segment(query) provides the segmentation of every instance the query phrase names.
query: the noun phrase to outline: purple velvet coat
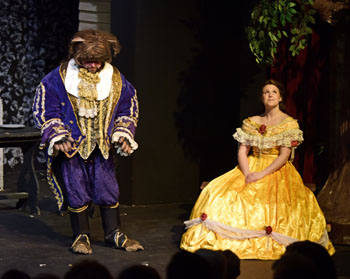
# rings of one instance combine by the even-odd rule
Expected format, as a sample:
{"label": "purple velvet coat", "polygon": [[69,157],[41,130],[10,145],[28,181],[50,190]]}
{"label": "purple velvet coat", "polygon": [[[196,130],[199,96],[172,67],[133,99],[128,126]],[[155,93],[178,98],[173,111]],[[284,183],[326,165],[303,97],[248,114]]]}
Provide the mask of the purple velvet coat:
{"label": "purple velvet coat", "polygon": [[[78,119],[73,109],[69,96],[65,89],[64,80],[68,63],[64,63],[45,76],[37,88],[34,100],[33,107],[34,118],[36,126],[41,129],[42,137],[40,148],[46,148],[47,157],[48,181],[55,195],[60,210],[65,210],[65,206],[61,188],[52,172],[52,164],[55,157],[51,155],[53,144],[65,136],[71,135],[74,140],[73,149],[65,154],[67,158],[73,158],[79,156],[78,149],[85,137],[78,125]],[[107,118],[109,118],[108,127],[105,127],[104,139],[108,147],[111,148],[113,134],[124,136],[132,142],[134,137],[138,119],[138,103],[135,89],[116,68],[113,68],[113,83],[116,79],[122,84],[118,86],[120,92],[113,101],[113,106],[110,114]]]}

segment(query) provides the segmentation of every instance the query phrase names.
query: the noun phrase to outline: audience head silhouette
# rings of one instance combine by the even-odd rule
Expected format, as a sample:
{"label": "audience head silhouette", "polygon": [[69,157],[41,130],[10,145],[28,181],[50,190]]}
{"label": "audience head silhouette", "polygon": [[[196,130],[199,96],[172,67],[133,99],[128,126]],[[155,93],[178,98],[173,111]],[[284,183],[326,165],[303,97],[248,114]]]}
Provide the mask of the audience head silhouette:
{"label": "audience head silhouette", "polygon": [[222,278],[227,278],[226,275],[226,269],[227,267],[226,262],[226,258],[222,251],[215,251],[207,249],[199,249],[194,253],[200,256],[204,259],[211,270],[211,272],[217,279]]}
{"label": "audience head silhouette", "polygon": [[77,263],[73,265],[71,269],[64,275],[64,279],[113,279],[113,278],[109,271],[106,267],[95,260],[84,260],[82,261]]}
{"label": "audience head silhouette", "polygon": [[195,278],[208,279],[213,279],[218,277],[213,276],[212,272],[210,268],[205,259],[197,254],[196,254],[183,250],[174,254],[169,263],[167,267],[167,279],[191,279]]}
{"label": "audience head silhouette", "polygon": [[162,279],[157,271],[157,270],[149,266],[141,265],[135,265],[130,267],[129,267],[120,272],[120,273],[117,278],[118,279]]}
{"label": "audience head silhouette", "polygon": [[37,275],[32,279],[59,279],[61,278],[53,274],[49,273],[41,273]]}
{"label": "audience head silhouette", "polygon": [[288,246],[284,255],[272,265],[274,273],[274,279],[304,278],[313,279],[335,279],[337,278],[334,264],[332,258],[324,247],[316,243],[309,241],[299,241]]}
{"label": "audience head silhouette", "polygon": [[1,279],[30,279],[31,277],[26,273],[22,271],[15,269],[11,269],[7,271],[1,276]]}
{"label": "audience head silhouette", "polygon": [[226,275],[228,279],[233,279],[237,278],[240,274],[240,260],[238,256],[230,250],[224,250],[223,253],[226,258]]}

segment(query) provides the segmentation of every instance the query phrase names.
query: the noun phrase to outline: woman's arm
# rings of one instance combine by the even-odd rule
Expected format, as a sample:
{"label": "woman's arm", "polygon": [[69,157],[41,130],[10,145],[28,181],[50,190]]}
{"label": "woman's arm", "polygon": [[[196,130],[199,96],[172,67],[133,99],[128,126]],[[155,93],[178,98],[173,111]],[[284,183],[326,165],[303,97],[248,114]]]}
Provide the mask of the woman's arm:
{"label": "woman's arm", "polygon": [[251,147],[243,144],[240,144],[238,152],[238,161],[240,169],[246,178],[250,173],[248,162],[248,155],[250,148]]}
{"label": "woman's arm", "polygon": [[282,167],[287,161],[289,157],[291,152],[291,148],[281,146],[279,155],[270,165],[260,172],[254,172],[249,174],[246,178],[246,183],[248,183],[256,181],[274,172]]}

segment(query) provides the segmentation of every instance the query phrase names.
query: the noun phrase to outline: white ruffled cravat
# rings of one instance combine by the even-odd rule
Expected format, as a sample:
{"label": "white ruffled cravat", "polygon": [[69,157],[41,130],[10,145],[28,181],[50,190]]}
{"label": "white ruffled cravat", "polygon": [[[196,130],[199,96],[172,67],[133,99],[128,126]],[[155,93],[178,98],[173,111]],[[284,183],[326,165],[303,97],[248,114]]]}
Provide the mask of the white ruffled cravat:
{"label": "white ruffled cravat", "polygon": [[[112,81],[113,69],[112,65],[105,61],[104,68],[99,72],[100,82],[96,86],[97,91],[98,95],[97,100],[102,100],[108,97],[111,87]],[[68,64],[67,71],[64,83],[65,83],[65,88],[68,93],[76,97],[79,97],[78,90],[78,86],[81,80],[78,76],[79,72],[79,67],[75,60],[71,59]]]}

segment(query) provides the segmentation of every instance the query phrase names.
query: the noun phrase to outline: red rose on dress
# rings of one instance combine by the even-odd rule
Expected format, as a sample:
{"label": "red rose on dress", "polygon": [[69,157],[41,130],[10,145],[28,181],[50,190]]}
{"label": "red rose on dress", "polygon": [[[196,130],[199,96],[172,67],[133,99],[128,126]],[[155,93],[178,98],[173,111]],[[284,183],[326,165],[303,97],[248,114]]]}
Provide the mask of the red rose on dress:
{"label": "red rose on dress", "polygon": [[261,124],[258,130],[259,133],[263,135],[264,134],[266,133],[266,127],[267,129],[266,125],[262,124],[262,126]]}
{"label": "red rose on dress", "polygon": [[299,143],[297,140],[293,140],[292,142],[291,140],[291,146],[294,147],[298,146],[298,142]]}
{"label": "red rose on dress", "polygon": [[266,234],[268,235],[272,233],[272,227],[270,226],[266,226],[268,227],[265,227]]}
{"label": "red rose on dress", "polygon": [[205,221],[207,218],[207,214],[206,213],[202,213],[200,217],[202,221]]}

